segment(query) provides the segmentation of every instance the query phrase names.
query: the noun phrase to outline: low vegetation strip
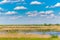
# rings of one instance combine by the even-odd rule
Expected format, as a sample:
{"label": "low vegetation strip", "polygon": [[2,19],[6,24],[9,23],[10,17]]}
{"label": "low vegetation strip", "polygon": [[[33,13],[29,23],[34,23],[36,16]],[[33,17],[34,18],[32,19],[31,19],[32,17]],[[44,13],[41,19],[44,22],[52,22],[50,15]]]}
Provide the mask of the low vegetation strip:
{"label": "low vegetation strip", "polygon": [[60,40],[59,38],[0,38],[0,40]]}
{"label": "low vegetation strip", "polygon": [[4,26],[0,26],[0,31],[11,31],[9,30],[17,31],[21,30],[22,31],[36,31],[34,30],[39,31],[60,31],[60,26],[31,26],[33,25],[27,26],[16,26],[18,25],[14,26],[8,25],[10,26],[2,27]]}

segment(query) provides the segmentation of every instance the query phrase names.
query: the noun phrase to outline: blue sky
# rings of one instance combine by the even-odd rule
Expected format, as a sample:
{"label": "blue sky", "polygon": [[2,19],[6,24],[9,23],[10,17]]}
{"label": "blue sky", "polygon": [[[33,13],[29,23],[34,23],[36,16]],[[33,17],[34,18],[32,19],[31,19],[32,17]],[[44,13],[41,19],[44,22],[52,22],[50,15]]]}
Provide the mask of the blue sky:
{"label": "blue sky", "polygon": [[60,0],[0,0],[0,24],[45,24],[43,23],[52,24],[58,24],[56,23],[60,24]]}

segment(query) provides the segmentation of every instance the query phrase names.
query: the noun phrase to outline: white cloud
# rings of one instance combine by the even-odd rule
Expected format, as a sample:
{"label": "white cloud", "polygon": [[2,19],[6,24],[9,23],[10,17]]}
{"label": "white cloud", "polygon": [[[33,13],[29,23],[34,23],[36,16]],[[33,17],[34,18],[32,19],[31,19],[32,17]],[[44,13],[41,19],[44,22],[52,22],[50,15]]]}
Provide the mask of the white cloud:
{"label": "white cloud", "polygon": [[4,0],[0,2],[0,4],[7,3],[8,1],[9,0]]}
{"label": "white cloud", "polygon": [[39,14],[42,15],[46,15],[51,14],[55,11],[49,10],[47,11],[40,11]]}
{"label": "white cloud", "polygon": [[35,17],[36,16],[55,16],[53,15],[54,11],[53,10],[49,10],[47,11],[39,11],[41,12],[35,11],[27,12],[26,14],[29,16]]}
{"label": "white cloud", "polygon": [[44,13],[48,14],[52,14],[54,12],[51,10],[47,11]]}
{"label": "white cloud", "polygon": [[49,16],[53,17],[56,15],[52,14]]}
{"label": "white cloud", "polygon": [[41,17],[52,18],[56,17],[53,10],[49,10],[47,11],[40,11],[39,13]]}
{"label": "white cloud", "polygon": [[11,14],[16,14],[18,12],[13,11],[9,11],[7,12],[5,13],[10,15]]}
{"label": "white cloud", "polygon": [[[0,3],[0,4],[4,4],[4,3],[13,3],[13,2],[18,2],[21,1],[21,0],[2,0]],[[22,0],[23,1],[23,0]]]}
{"label": "white cloud", "polygon": [[32,11],[34,12],[27,12],[26,14],[29,16],[33,17],[38,15],[37,11]]}
{"label": "white cloud", "polygon": [[33,1],[29,4],[34,4],[32,5],[38,4],[42,4],[42,2],[34,1]]}
{"label": "white cloud", "polygon": [[22,6],[18,6],[13,9],[15,10],[23,10],[28,9],[26,7]]}
{"label": "white cloud", "polygon": [[45,14],[45,11],[41,11],[39,12],[40,16],[45,16],[46,12]]}
{"label": "white cloud", "polygon": [[60,7],[60,3],[56,3],[55,5],[50,6],[46,6],[46,8],[51,8]]}
{"label": "white cloud", "polygon": [[3,11],[4,9],[0,7],[0,11]]}
{"label": "white cloud", "polygon": [[56,4],[50,7],[51,8],[60,7],[60,3],[56,3]]}
{"label": "white cloud", "polygon": [[60,7],[60,3],[58,3],[53,6],[57,7]]}
{"label": "white cloud", "polygon": [[49,14],[51,15],[47,16],[47,18],[53,18],[57,17],[53,14]]}
{"label": "white cloud", "polygon": [[49,8],[49,6],[46,6],[46,8]]}

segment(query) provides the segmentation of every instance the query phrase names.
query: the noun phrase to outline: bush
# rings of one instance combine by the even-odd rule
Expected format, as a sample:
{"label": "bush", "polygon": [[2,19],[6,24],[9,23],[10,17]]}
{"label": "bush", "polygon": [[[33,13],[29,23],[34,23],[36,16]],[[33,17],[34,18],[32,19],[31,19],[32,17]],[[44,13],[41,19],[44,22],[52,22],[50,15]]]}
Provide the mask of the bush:
{"label": "bush", "polygon": [[58,35],[52,35],[52,38],[58,38]]}

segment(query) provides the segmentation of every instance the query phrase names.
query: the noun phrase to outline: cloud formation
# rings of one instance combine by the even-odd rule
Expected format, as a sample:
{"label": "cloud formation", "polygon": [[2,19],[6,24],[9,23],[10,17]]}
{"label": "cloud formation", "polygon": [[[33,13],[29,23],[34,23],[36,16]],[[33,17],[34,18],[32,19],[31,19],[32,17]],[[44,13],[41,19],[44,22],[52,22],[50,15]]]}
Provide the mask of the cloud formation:
{"label": "cloud formation", "polygon": [[47,11],[41,11],[37,12],[39,11],[35,11],[27,12],[26,14],[31,17],[42,16],[40,17],[47,16],[51,16],[51,17],[55,16],[54,13],[54,11],[53,10],[49,10]]}
{"label": "cloud formation", "polygon": [[47,8],[51,8],[60,7],[60,3],[56,3],[55,5],[47,6],[45,7]]}
{"label": "cloud formation", "polygon": [[55,18],[57,16],[55,15],[53,10],[49,10],[47,11],[40,11],[39,13],[41,17],[50,18]]}
{"label": "cloud formation", "polygon": [[48,15],[53,13],[55,11],[49,10],[47,11],[40,11],[39,14],[42,15]]}
{"label": "cloud formation", "polygon": [[23,6],[18,6],[13,9],[15,10],[26,10],[27,8]]}
{"label": "cloud formation", "polygon": [[38,15],[37,11],[33,11],[31,12],[30,12],[25,13],[29,16],[33,17]]}
{"label": "cloud formation", "polygon": [[60,3],[57,3],[53,6],[57,7],[60,7]]}
{"label": "cloud formation", "polygon": [[0,4],[11,3],[16,2],[23,1],[25,0],[2,0],[0,3]]}
{"label": "cloud formation", "polygon": [[6,14],[10,15],[18,13],[14,11],[9,11],[4,14]]}
{"label": "cloud formation", "polygon": [[0,7],[0,11],[3,11],[4,9]]}
{"label": "cloud formation", "polygon": [[38,1],[37,1],[33,1],[29,4],[34,5],[38,5],[43,3]]}

